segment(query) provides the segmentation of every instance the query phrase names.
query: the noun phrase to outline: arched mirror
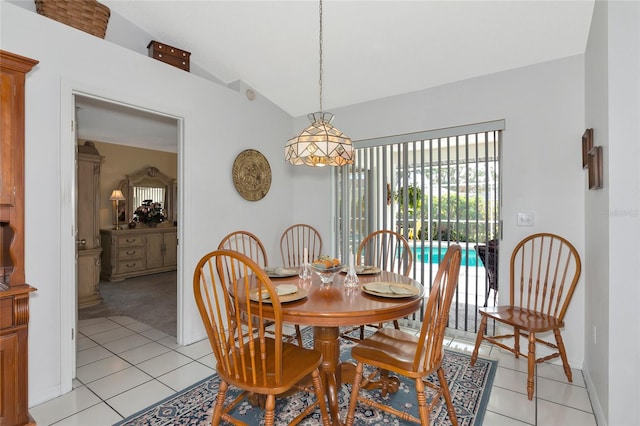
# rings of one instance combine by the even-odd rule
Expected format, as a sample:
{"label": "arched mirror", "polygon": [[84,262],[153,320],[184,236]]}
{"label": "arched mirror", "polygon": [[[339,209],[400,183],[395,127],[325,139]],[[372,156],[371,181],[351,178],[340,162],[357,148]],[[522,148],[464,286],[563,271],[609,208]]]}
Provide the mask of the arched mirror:
{"label": "arched mirror", "polygon": [[146,167],[128,175],[120,183],[119,188],[125,195],[126,199],[123,206],[125,215],[124,220],[126,224],[134,219],[136,210],[142,207],[156,206],[161,209],[164,215],[164,221],[175,226],[177,219],[176,212],[177,184],[175,179],[168,176],[160,171],[155,167]]}

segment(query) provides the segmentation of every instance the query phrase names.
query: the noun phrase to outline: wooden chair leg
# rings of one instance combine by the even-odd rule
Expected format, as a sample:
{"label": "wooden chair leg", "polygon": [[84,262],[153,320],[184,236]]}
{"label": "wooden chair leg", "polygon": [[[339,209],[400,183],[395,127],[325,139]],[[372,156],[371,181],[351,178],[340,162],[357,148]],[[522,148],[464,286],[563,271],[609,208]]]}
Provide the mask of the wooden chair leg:
{"label": "wooden chair leg", "polygon": [[302,347],[303,347],[302,335],[301,334],[300,326],[296,324],[295,327],[296,338],[299,346]]}
{"label": "wooden chair leg", "polygon": [[393,323],[395,329],[398,330],[400,329],[398,320],[394,320]]}
{"label": "wooden chair leg", "polygon": [[364,340],[364,336],[365,326],[363,325],[361,326],[360,327],[360,340]]}
{"label": "wooden chair leg", "polygon": [[267,397],[265,409],[265,426],[273,426],[275,419],[275,395],[269,394]]}
{"label": "wooden chair leg", "polygon": [[470,365],[474,366],[477,359],[480,345],[483,339],[484,333],[486,329],[488,316],[483,315],[481,321],[477,334],[475,346],[472,355]]}
{"label": "wooden chair leg", "polygon": [[352,389],[347,416],[345,422],[345,426],[352,426],[354,422],[355,409],[357,405],[359,392],[362,379],[363,369],[363,363],[358,363],[356,367],[355,375],[353,384]]}
{"label": "wooden chair leg", "polygon": [[212,419],[212,424],[218,425],[221,421],[224,408],[224,403],[226,394],[228,387],[228,383],[221,381],[219,388],[215,405],[213,412]]}
{"label": "wooden chair leg", "polygon": [[519,358],[520,352],[520,332],[519,328],[514,327],[514,342],[515,358]]}
{"label": "wooden chair leg", "polygon": [[443,392],[443,396],[445,400],[450,421],[453,426],[458,426],[457,418],[454,407],[452,401],[450,391],[446,379],[444,370],[441,366],[437,371],[438,378],[440,385]]}
{"label": "wooden chair leg", "polygon": [[329,426],[331,425],[326,403],[325,398],[325,394],[323,389],[319,371],[317,369],[312,372],[312,380],[318,403],[321,411],[321,415],[322,421],[324,426]]}
{"label": "wooden chair leg", "polygon": [[429,418],[429,410],[427,404],[425,392],[425,385],[421,378],[415,379],[419,415],[422,425],[430,425]]}
{"label": "wooden chair leg", "polygon": [[567,378],[570,383],[572,382],[572,374],[570,366],[567,359],[566,352],[562,337],[559,329],[554,329],[554,333],[559,353],[562,360],[563,364],[564,371]]}
{"label": "wooden chair leg", "polygon": [[536,344],[535,337],[535,333],[529,333],[528,356],[528,366],[527,389],[528,399],[532,400],[533,398],[535,382],[534,375],[534,371],[536,362],[535,351]]}

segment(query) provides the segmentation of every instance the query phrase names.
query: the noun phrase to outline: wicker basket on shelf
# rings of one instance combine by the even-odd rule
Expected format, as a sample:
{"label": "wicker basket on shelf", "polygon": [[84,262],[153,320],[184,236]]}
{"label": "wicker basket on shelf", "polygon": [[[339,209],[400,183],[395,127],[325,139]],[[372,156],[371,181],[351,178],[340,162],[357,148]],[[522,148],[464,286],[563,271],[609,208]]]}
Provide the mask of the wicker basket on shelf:
{"label": "wicker basket on shelf", "polygon": [[37,13],[57,21],[101,38],[105,37],[108,23],[110,16],[110,9],[104,5],[95,0],[35,0]]}

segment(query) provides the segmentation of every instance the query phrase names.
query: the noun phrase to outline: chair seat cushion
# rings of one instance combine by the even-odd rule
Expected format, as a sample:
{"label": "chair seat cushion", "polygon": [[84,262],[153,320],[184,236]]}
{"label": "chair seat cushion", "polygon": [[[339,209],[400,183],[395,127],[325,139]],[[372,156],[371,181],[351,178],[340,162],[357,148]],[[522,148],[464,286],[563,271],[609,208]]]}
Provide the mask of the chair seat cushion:
{"label": "chair seat cushion", "polygon": [[499,306],[495,307],[481,308],[478,310],[481,314],[517,328],[531,332],[543,332],[564,327],[564,323],[556,318],[550,315],[528,309],[521,308],[516,306]]}
{"label": "chair seat cushion", "polygon": [[[217,364],[216,369],[217,373],[228,383],[243,389],[250,388],[253,392],[265,394],[279,394],[289,389],[295,384],[299,382],[322,363],[322,354],[316,350],[304,348],[294,344],[283,342],[282,347],[283,352],[282,381],[276,385],[274,380],[275,372],[275,342],[273,338],[266,337],[265,341],[266,347],[266,362],[264,367],[259,363],[251,367],[249,342],[243,346],[245,361],[248,366],[246,378],[231,376]],[[256,351],[259,351],[259,342],[255,340]],[[237,362],[231,355],[231,364]],[[266,373],[266,384],[263,380],[263,373]],[[254,373],[256,378],[254,384],[253,380]],[[230,371],[235,371],[232,367]]]}
{"label": "chair seat cushion", "polygon": [[[414,371],[413,364],[418,347],[419,336],[412,335],[403,331],[390,328],[380,329],[371,336],[363,340],[352,349],[352,356],[355,360],[380,368],[391,371],[411,377],[420,377],[426,373],[422,371]],[[421,362],[419,367],[424,364]]]}

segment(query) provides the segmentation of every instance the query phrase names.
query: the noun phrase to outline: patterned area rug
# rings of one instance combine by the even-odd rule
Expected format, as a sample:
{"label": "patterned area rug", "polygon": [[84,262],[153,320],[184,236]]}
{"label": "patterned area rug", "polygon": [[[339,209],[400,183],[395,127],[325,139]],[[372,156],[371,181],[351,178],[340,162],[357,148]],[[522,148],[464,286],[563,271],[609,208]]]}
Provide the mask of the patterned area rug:
{"label": "patterned area rug", "polygon": [[[470,355],[445,349],[444,367],[459,425],[480,426],[483,420],[497,366],[496,361],[479,358],[474,367],[469,366]],[[116,426],[129,426],[210,425],[211,408],[215,401],[220,381],[217,375],[214,375],[116,424]],[[401,377],[401,385],[397,393],[391,394],[383,399],[378,391],[367,391],[369,397],[419,417],[415,392],[413,382]],[[276,411],[276,425],[286,425],[316,397],[298,394],[297,396],[277,400]],[[397,425],[414,424],[360,404],[356,410],[356,425]],[[250,425],[263,425],[263,411],[244,400],[231,414]],[[431,414],[431,425],[451,425],[443,398],[442,399]],[[344,420],[348,408],[351,386],[347,384],[343,386],[339,394],[340,416]],[[341,361],[350,360],[351,348],[356,344],[346,339],[341,339]],[[319,409],[300,423],[304,425],[321,425]],[[303,329],[303,338],[306,346],[312,343],[312,328]],[[227,393],[227,400],[231,402],[240,392],[231,387]],[[436,375],[428,376],[427,380],[438,383]]]}

